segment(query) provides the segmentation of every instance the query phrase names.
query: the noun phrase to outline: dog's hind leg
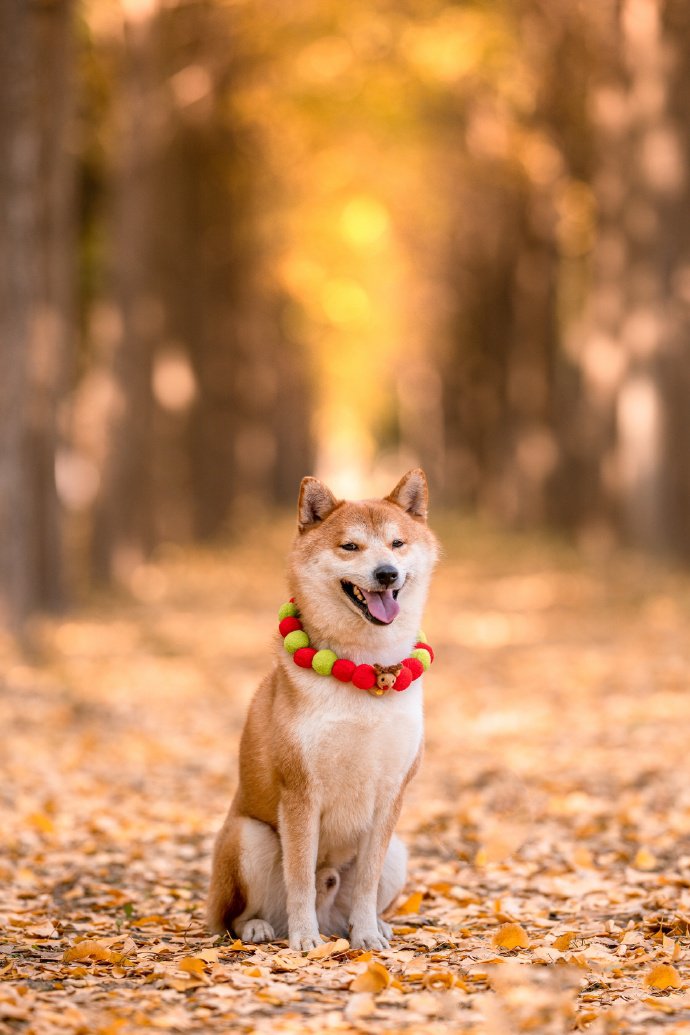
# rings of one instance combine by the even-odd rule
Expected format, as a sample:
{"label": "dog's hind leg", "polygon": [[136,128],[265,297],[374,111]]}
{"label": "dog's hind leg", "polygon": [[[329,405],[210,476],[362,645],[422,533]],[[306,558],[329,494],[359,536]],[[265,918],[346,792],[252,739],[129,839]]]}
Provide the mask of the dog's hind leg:
{"label": "dog's hind leg", "polygon": [[286,897],[282,870],[280,844],[277,834],[266,824],[257,820],[230,814],[217,838],[207,909],[209,927],[216,933],[232,931],[245,942],[263,942],[285,937],[287,930]]}
{"label": "dog's hind leg", "polygon": [[[386,853],[377,893],[377,923],[380,935],[388,941],[392,934],[391,926],[381,919],[381,915],[392,905],[403,889],[407,878],[407,848],[397,835],[393,834]],[[344,927],[349,932],[348,920],[350,913],[355,873],[355,859],[340,872],[340,888],[331,913],[332,926]]]}
{"label": "dog's hind leg", "polygon": [[385,858],[377,893],[377,923],[380,935],[388,941],[392,935],[391,926],[385,921],[381,919],[381,915],[393,904],[403,889],[407,878],[407,864],[408,854],[406,846],[397,835],[393,834]]}

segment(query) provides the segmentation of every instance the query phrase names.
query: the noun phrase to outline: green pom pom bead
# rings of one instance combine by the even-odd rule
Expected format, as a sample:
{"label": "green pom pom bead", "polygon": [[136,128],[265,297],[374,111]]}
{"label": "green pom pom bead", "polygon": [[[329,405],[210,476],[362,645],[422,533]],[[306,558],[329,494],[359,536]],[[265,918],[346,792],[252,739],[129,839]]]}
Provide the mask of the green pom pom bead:
{"label": "green pom pom bead", "polygon": [[298,610],[295,604],[291,602],[287,602],[282,605],[279,610],[278,615],[280,621],[287,617],[292,617],[298,615]]}
{"label": "green pom pom bead", "polygon": [[[431,657],[428,651],[423,648],[419,648],[412,651],[410,656],[418,659],[422,665],[425,671],[431,666]],[[294,633],[289,635],[295,635]]]}
{"label": "green pom pom bead", "polygon": [[[284,639],[284,647],[289,654],[294,654],[296,650],[304,647],[308,647],[310,642],[307,633],[302,630],[296,630],[289,633]],[[429,657],[428,652],[422,651],[424,653]]]}
{"label": "green pom pom bead", "polygon": [[316,653],[312,660],[312,667],[314,671],[323,676],[329,676],[337,659],[337,655],[332,650],[326,649],[322,649]]}
{"label": "green pom pom bead", "polygon": [[427,638],[423,630],[421,628],[418,633],[417,641],[428,642]]}

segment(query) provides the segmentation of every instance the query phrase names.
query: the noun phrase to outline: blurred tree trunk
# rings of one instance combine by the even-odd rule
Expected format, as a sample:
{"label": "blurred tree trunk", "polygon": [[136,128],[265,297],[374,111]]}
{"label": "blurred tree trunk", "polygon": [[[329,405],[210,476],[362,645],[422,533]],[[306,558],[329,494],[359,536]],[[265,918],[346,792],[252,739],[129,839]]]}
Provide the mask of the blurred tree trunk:
{"label": "blurred tree trunk", "polygon": [[98,580],[109,581],[112,577],[125,578],[154,546],[152,400],[151,375],[153,351],[162,329],[162,309],[155,282],[154,221],[157,175],[158,120],[157,75],[157,17],[148,10],[125,6],[119,87],[115,99],[115,134],[111,207],[108,220],[113,246],[107,275],[114,317],[119,326],[109,370],[115,386],[115,405],[110,416],[109,441],[94,519],[92,550],[94,574]]}
{"label": "blurred tree trunk", "polygon": [[189,358],[196,385],[196,397],[185,422],[178,422],[178,435],[185,435],[192,534],[203,541],[223,534],[235,520],[244,523],[287,495],[292,501],[299,479],[309,466],[308,385],[304,352],[299,343],[283,341],[279,299],[265,274],[267,244],[262,238],[263,143],[255,129],[235,111],[234,94],[239,77],[254,75],[251,40],[239,38],[233,10],[183,3],[166,13],[164,24],[165,67],[171,88],[170,136],[163,154],[158,216],[168,332],[171,343]]}
{"label": "blurred tree trunk", "polygon": [[[668,121],[676,142],[670,144],[675,153],[679,177],[675,189],[661,213],[661,239],[658,259],[664,278],[665,295],[660,310],[660,317],[669,330],[660,364],[660,380],[666,407],[665,442],[668,546],[678,555],[690,561],[690,374],[690,9],[684,0],[667,0],[663,10],[662,23],[666,41],[661,58],[669,65]],[[663,137],[656,145],[663,148]]]}
{"label": "blurred tree trunk", "polygon": [[59,510],[55,485],[56,409],[63,385],[67,349],[72,330],[71,273],[73,269],[72,204],[72,159],[65,141],[71,117],[70,79],[72,27],[71,4],[66,0],[32,6],[13,0],[0,7],[0,150],[2,154],[0,236],[3,267],[0,282],[0,357],[3,373],[0,383],[0,620],[17,627],[33,607],[56,607],[63,598]]}
{"label": "blurred tree trunk", "polygon": [[598,208],[597,237],[592,259],[592,288],[581,325],[571,329],[571,389],[562,408],[565,461],[560,474],[571,506],[559,514],[569,525],[597,534],[613,530],[631,544],[646,550],[690,556],[687,531],[690,514],[690,467],[688,463],[690,375],[687,344],[690,327],[690,291],[687,274],[690,262],[690,16],[686,6],[676,0],[628,0],[612,12],[607,38],[618,43],[606,64],[608,76],[591,91],[596,149],[592,181]]}

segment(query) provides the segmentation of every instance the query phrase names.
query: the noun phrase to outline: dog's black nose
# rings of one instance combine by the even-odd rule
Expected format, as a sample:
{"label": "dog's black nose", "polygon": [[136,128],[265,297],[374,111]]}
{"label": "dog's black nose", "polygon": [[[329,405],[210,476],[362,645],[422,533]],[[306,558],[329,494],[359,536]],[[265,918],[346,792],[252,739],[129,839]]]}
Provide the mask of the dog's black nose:
{"label": "dog's black nose", "polygon": [[386,587],[390,586],[398,577],[398,571],[393,565],[383,565],[374,570],[373,575],[376,580],[382,585]]}

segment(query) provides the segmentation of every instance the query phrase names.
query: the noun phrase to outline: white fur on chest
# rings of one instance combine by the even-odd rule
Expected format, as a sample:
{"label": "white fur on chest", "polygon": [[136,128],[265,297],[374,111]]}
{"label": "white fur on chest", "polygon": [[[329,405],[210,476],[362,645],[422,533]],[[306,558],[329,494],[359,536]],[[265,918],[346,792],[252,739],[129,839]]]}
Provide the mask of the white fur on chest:
{"label": "white fur on chest", "polygon": [[354,855],[358,837],[370,827],[377,812],[395,799],[420,749],[423,735],[422,680],[418,680],[402,693],[391,691],[381,697],[374,697],[366,692],[305,671],[293,672],[289,676],[300,689],[302,707],[296,719],[293,734],[309,771],[311,783],[319,799],[321,808],[320,859],[336,863]]}

